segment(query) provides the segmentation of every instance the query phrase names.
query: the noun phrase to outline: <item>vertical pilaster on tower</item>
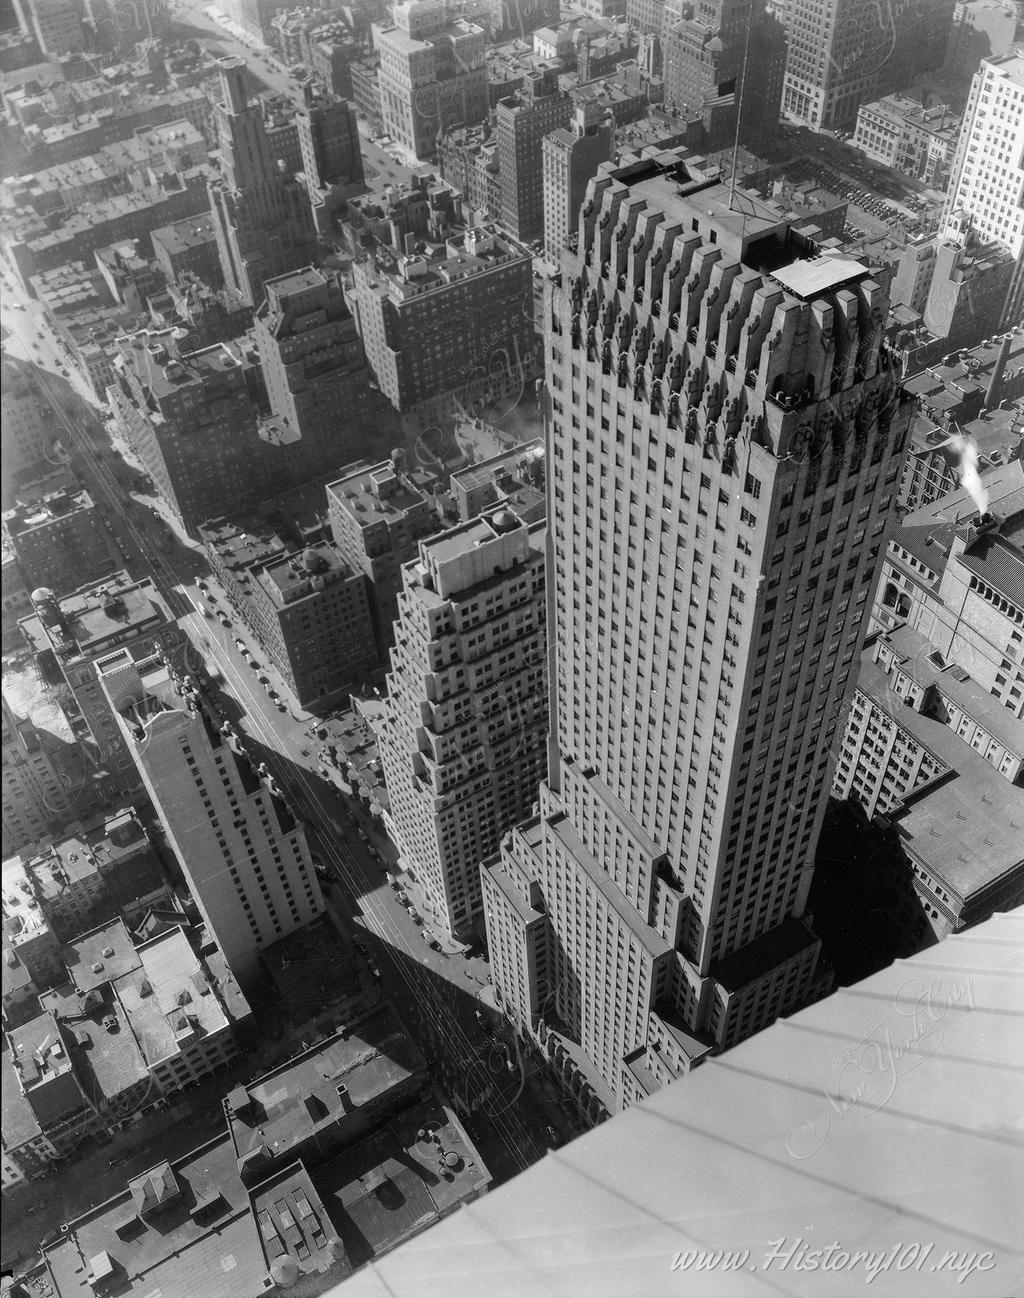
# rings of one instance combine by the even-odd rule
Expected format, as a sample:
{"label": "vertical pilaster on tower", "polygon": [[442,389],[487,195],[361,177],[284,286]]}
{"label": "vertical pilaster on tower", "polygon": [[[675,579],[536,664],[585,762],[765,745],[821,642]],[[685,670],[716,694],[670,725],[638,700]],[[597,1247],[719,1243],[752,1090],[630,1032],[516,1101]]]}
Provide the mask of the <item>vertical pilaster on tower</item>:
{"label": "vertical pilaster on tower", "polygon": [[[576,248],[561,255],[561,285],[549,288],[545,344],[549,434],[551,643],[556,749],[529,852],[508,850],[485,868],[484,893],[490,949],[529,951],[534,987],[497,989],[512,1014],[609,1107],[625,1106],[820,994],[830,983],[804,909],[829,783],[830,751],[867,625],[866,608],[896,490],[910,410],[882,337],[887,294],[861,262],[823,253],[771,204],[686,166],[681,154],[668,152],[605,165],[591,183],[578,220]],[[544,951],[536,951],[539,914],[546,932]]]}

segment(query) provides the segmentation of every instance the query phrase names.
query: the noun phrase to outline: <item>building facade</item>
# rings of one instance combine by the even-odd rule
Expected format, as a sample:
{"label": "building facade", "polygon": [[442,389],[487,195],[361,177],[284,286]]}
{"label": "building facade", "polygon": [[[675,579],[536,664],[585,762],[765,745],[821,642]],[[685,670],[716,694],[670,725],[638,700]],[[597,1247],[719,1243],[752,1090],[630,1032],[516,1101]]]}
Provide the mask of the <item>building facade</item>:
{"label": "building facade", "polygon": [[326,486],[329,524],[338,555],[353,570],[363,574],[368,584],[373,624],[379,658],[383,661],[393,641],[393,628],[402,581],[401,566],[415,556],[419,540],[439,529],[439,521],[434,504],[424,485],[406,472],[403,452],[395,451],[391,459],[372,465],[350,465],[342,477]]}
{"label": "building facade", "polygon": [[308,191],[313,222],[319,234],[327,236],[333,232],[335,217],[344,216],[347,198],[365,188],[356,113],[351,103],[332,94],[316,95],[308,88],[306,107],[296,115],[302,170]]}
{"label": "building facade", "polygon": [[217,103],[215,114],[219,148],[220,178],[209,185],[209,200],[224,280],[245,302],[257,308],[263,300],[265,280],[313,263],[316,252],[315,234],[306,190],[287,169],[281,169],[272,150],[261,104],[249,101],[246,85],[247,68],[241,59],[220,60],[222,102]]}
{"label": "building facade", "polygon": [[[538,819],[506,840],[499,863],[485,868],[484,894],[518,892],[520,925],[543,912],[549,936],[533,982],[507,1002],[550,1051],[575,1059],[577,1101],[588,1116],[633,1102],[661,1024],[678,1026],[702,1049],[726,1049],[827,986],[805,909],[815,846],[825,809],[832,741],[867,626],[868,601],[895,495],[910,413],[883,338],[886,294],[859,262],[825,256],[789,226],[779,209],[745,194],[742,213],[730,211],[728,185],[690,176],[679,154],[642,159],[631,155],[593,181],[579,221],[579,253],[562,255],[562,294],[551,299],[547,329],[549,573],[553,746]],[[487,913],[490,949],[500,944],[496,906]],[[508,950],[525,949],[521,932]]]}
{"label": "building facade", "polygon": [[544,571],[545,531],[543,522],[528,526],[509,509],[500,508],[420,542],[418,559],[404,567],[385,715],[378,737],[393,825],[403,865],[421,880],[436,918],[456,937],[483,929],[480,863],[497,851],[502,835],[531,811],[546,762],[547,714]]}
{"label": "building facade", "polygon": [[545,254],[554,261],[575,233],[579,211],[585,198],[587,185],[601,164],[611,160],[614,137],[612,125],[595,105],[576,105],[571,125],[551,132],[542,141],[543,230]]}
{"label": "building facade", "polygon": [[781,0],[773,9],[785,28],[788,43],[783,109],[787,116],[816,128],[853,123],[859,106],[889,92],[907,89],[922,76],[936,75],[943,66],[956,0],[923,0],[917,5],[894,5],[880,10],[874,0],[826,0],[808,5],[799,0]]}
{"label": "building facade", "polygon": [[194,900],[232,973],[244,989],[259,975],[259,951],[318,916],[324,903],[302,829],[289,810],[273,777],[260,773],[235,738],[208,713],[195,690],[157,656],[137,664],[125,653],[110,654],[99,667],[101,683],[180,863]]}
{"label": "building facade", "polygon": [[408,0],[392,7],[393,23],[373,26],[374,46],[380,61],[377,78],[381,116],[386,133],[417,159],[434,157],[437,138],[449,127],[483,121],[488,111],[488,81],[485,31],[476,24],[450,15],[444,0]]}
{"label": "building facade", "polygon": [[352,268],[351,302],[368,362],[382,393],[398,411],[405,412],[430,402],[436,405],[454,401],[472,415],[519,395],[535,371],[539,349],[533,325],[532,259],[526,250],[487,223],[466,224],[457,196],[449,185],[416,178],[412,188],[397,194],[354,200],[349,204],[351,238],[358,258]]}
{"label": "building facade", "polygon": [[573,105],[568,93],[559,88],[557,73],[552,68],[525,75],[518,93],[498,101],[495,128],[501,190],[500,222],[515,239],[528,243],[543,235],[544,217],[544,171],[542,149],[544,137],[559,128],[567,128],[573,115]]}
{"label": "building facade", "polygon": [[194,351],[183,351],[190,342],[189,332],[178,327],[144,331],[120,338],[113,366],[115,378],[106,395],[119,431],[140,459],[162,497],[187,528],[194,529],[202,520],[231,508],[242,508],[267,494],[272,482],[270,443],[260,437],[258,397],[260,376],[255,354],[237,344],[219,343]]}
{"label": "building facade", "polygon": [[335,547],[328,543],[321,543],[264,564],[250,580],[248,607],[254,629],[272,662],[277,667],[301,709],[323,711],[336,705],[366,682],[379,663],[366,576],[343,561]]}
{"label": "building facade", "polygon": [[264,423],[264,437],[272,437],[288,456],[290,480],[295,481],[329,471],[364,454],[380,437],[377,405],[369,385],[369,374],[363,347],[337,277],[309,266],[265,282],[265,301],[255,316],[254,335],[271,416]]}
{"label": "building facade", "polygon": [[13,545],[22,571],[31,588],[46,587],[64,595],[112,570],[115,566],[110,545],[91,496],[86,490],[65,487],[48,493],[31,503],[20,503],[3,514],[3,528]]}
{"label": "building facade", "polygon": [[700,113],[703,118],[709,150],[731,146],[736,136],[736,113],[740,111],[739,142],[754,148],[771,142],[777,129],[786,63],[786,35],[777,17],[768,13],[760,0],[715,0],[686,8],[691,15],[679,22],[667,24],[664,34],[664,102],[668,109]]}
{"label": "building facade", "polygon": [[938,189],[945,189],[959,134],[959,121],[946,104],[928,108],[906,96],[895,94],[860,106],[852,143],[871,160]]}

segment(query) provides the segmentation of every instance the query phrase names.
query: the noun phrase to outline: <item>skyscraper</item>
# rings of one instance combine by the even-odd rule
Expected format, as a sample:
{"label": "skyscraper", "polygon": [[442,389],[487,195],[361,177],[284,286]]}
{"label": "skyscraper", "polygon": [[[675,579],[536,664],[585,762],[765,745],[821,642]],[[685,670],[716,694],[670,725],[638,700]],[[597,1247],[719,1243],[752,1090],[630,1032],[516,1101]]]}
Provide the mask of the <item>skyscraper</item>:
{"label": "skyscraper", "polygon": [[600,165],[611,158],[614,135],[612,123],[597,104],[575,104],[573,122],[567,127],[559,127],[542,139],[542,175],[544,248],[549,257],[556,258],[575,230],[578,214],[584,198],[587,184]]}
{"label": "skyscraper", "polygon": [[499,101],[496,112],[496,133],[501,191],[501,224],[513,237],[525,241],[534,240],[543,233],[544,202],[542,146],[545,136],[560,127],[567,127],[573,115],[573,103],[567,92],[560,89],[555,69],[547,68],[532,72],[525,76],[518,92]]}
{"label": "skyscraper", "polygon": [[363,168],[355,109],[351,103],[332,94],[315,94],[307,83],[305,108],[296,115],[296,123],[304,173],[314,223],[321,234],[329,234],[336,213],[342,210],[348,197],[365,188]]}
{"label": "skyscraper", "polygon": [[737,103],[741,109],[740,141],[755,147],[771,141],[777,128],[786,62],[785,32],[777,19],[765,11],[763,0],[706,0],[698,6],[686,6],[689,16],[665,29],[664,40],[664,99],[668,107],[702,114],[709,149],[727,147],[735,139]]}
{"label": "skyscraper", "polygon": [[262,106],[257,102],[250,103],[246,85],[246,64],[239,58],[219,60],[223,99],[215,108],[221,177],[209,185],[209,201],[225,283],[250,305],[261,305],[265,280],[309,264],[315,260],[316,243],[307,191],[288,171],[283,160],[272,157]]}
{"label": "skyscraper", "polygon": [[955,239],[967,219],[972,234],[982,241],[995,240],[1009,250],[1016,263],[1001,321],[1004,328],[1018,323],[1024,314],[1024,46],[1016,46],[1010,53],[983,60],[972,82],[959,140],[943,216],[944,236]]}
{"label": "skyscraper", "polygon": [[265,281],[265,301],[256,314],[254,330],[276,441],[288,449],[288,470],[293,480],[325,472],[351,461],[379,439],[380,432],[362,345],[337,277],[310,266]]}
{"label": "skyscraper", "polygon": [[892,511],[910,411],[883,340],[886,294],[861,263],[825,253],[789,226],[778,208],[707,177],[693,181],[678,153],[626,158],[593,180],[580,217],[578,251],[561,257],[563,289],[551,289],[546,344],[549,517],[548,597],[552,746],[539,818],[512,833],[483,871],[489,945],[509,954],[495,985],[520,1025],[570,1061],[576,1096],[591,1116],[629,1103],[650,1089],[649,1051],[681,1074],[710,1045],[723,1050],[821,991],[828,981],[804,907],[827,793],[832,740],[866,628],[866,611],[885,525]]}
{"label": "skyscraper", "polygon": [[789,41],[782,108],[790,116],[815,127],[854,122],[859,106],[891,91],[907,89],[918,77],[936,73],[943,66],[956,0],[920,0],[915,4],[878,4],[877,0],[777,0],[772,9],[784,26]]}
{"label": "skyscraper", "polygon": [[531,810],[543,772],[546,751],[547,703],[545,675],[544,522],[528,525],[509,508],[502,507],[419,542],[419,558],[404,566],[384,722],[378,737],[393,824],[403,864],[423,885],[438,919],[455,935],[466,936],[483,915],[479,863],[497,850],[502,834]]}
{"label": "skyscraper", "polygon": [[393,23],[373,26],[374,45],[380,55],[379,86],[381,113],[386,131],[404,148],[420,159],[434,156],[438,136],[450,127],[484,120],[488,110],[488,76],[484,28],[449,13],[444,0],[407,0],[392,7]]}
{"label": "skyscraper", "polygon": [[321,914],[323,901],[302,828],[293,818],[273,778],[251,763],[238,740],[205,711],[195,687],[157,656],[135,663],[127,653],[114,652],[96,670],[179,862],[201,915],[237,981],[245,988],[258,976],[260,950]]}

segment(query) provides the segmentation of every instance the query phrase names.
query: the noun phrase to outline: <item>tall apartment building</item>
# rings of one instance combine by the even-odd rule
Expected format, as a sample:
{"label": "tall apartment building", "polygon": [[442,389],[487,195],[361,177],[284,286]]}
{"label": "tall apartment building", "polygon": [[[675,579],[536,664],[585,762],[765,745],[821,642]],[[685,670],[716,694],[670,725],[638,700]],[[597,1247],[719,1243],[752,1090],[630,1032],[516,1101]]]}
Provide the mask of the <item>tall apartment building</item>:
{"label": "tall apartment building", "polygon": [[64,822],[73,810],[80,811],[93,805],[93,796],[86,781],[77,778],[82,769],[82,758],[72,745],[63,744],[48,732],[37,727],[30,719],[19,717],[4,697],[2,708],[2,832],[5,852],[14,852],[38,840]]}
{"label": "tall apartment building", "polygon": [[936,75],[943,66],[957,0],[922,0],[914,5],[879,6],[875,0],[817,0],[812,5],[799,0],[779,0],[772,8],[785,27],[788,45],[782,110],[790,117],[816,128],[854,122],[859,106],[889,92],[908,89],[920,76]]}
{"label": "tall apartment building", "polygon": [[51,466],[46,459],[48,455],[55,460],[64,459],[59,447],[55,445],[51,409],[32,379],[31,367],[4,354],[0,362],[0,412],[4,433],[4,462],[2,480],[2,508],[6,509],[15,503],[17,484],[26,479],[39,476]]}
{"label": "tall apartment building", "polygon": [[351,238],[357,258],[353,265],[350,299],[368,361],[381,391],[397,411],[430,410],[429,423],[454,400],[473,413],[486,404],[521,392],[535,369],[538,348],[533,326],[532,260],[527,251],[486,223],[465,224],[456,193],[446,184],[415,177],[411,188],[391,195],[362,197],[349,203]]}
{"label": "tall apartment building", "polygon": [[34,38],[43,54],[51,58],[83,50],[90,35],[84,27],[85,11],[82,0],[14,0],[14,6],[22,31]]}
{"label": "tall apartment building", "polygon": [[419,540],[438,530],[439,519],[421,473],[412,476],[405,470],[404,453],[397,449],[390,459],[373,465],[350,464],[342,477],[327,485],[328,516],[332,537],[342,559],[349,567],[363,574],[368,584],[374,633],[381,661],[393,642],[393,627],[402,580],[400,567],[414,557]]}
{"label": "tall apartment building", "polygon": [[485,31],[478,25],[450,15],[444,0],[407,0],[392,7],[393,23],[373,26],[374,45],[380,60],[378,77],[380,109],[385,131],[417,159],[433,157],[437,139],[449,127],[483,121],[489,110]]}
{"label": "tall apartment building", "polygon": [[828,980],[805,908],[816,843],[825,809],[832,741],[863,637],[883,533],[892,513],[910,410],[883,339],[887,295],[861,263],[827,254],[790,226],[778,208],[746,192],[733,212],[728,186],[715,179],[692,180],[678,153],[627,158],[593,180],[579,223],[579,252],[562,254],[563,290],[551,296],[547,329],[549,608],[553,747],[539,817],[513,832],[484,871],[485,910],[497,988],[514,1020],[572,1063],[580,1106],[591,1116],[635,1101],[668,1058],[670,1075],[685,1072],[708,1047],[724,1050],[820,992]]}
{"label": "tall apartment building", "polygon": [[480,863],[497,851],[502,835],[531,811],[545,769],[547,728],[544,568],[545,528],[543,521],[528,525],[509,508],[501,507],[420,542],[418,559],[404,566],[385,712],[378,738],[393,827],[403,866],[415,874],[431,901],[434,915],[457,937],[484,929]]}
{"label": "tall apartment building", "polygon": [[369,593],[363,573],[344,562],[334,545],[322,543],[266,563],[253,572],[248,583],[246,612],[267,655],[281,673],[300,708],[322,711],[336,705],[366,682],[379,663]]}
{"label": "tall apartment building", "polygon": [[766,11],[763,0],[706,0],[698,6],[686,6],[690,16],[667,27],[664,36],[664,101],[667,108],[701,113],[709,149],[731,146],[736,134],[736,112],[740,112],[740,142],[754,148],[770,143],[777,129],[786,63],[786,35],[778,19]]}
{"label": "tall apartment building", "polygon": [[302,170],[308,192],[313,222],[318,234],[332,235],[335,215],[344,215],[344,204],[351,195],[365,188],[363,168],[355,108],[349,101],[327,93],[316,95],[307,87],[305,107],[295,117],[301,154]]}
{"label": "tall apartment building", "polygon": [[972,81],[942,219],[946,237],[956,237],[966,221],[972,234],[983,242],[996,241],[1008,250],[1016,264],[1001,318],[1001,327],[1010,327],[1024,318],[1024,46],[1016,46],[1007,54],[984,60]]}
{"label": "tall apartment building", "polygon": [[255,316],[254,333],[271,416],[264,424],[264,435],[287,449],[290,476],[294,480],[326,472],[361,455],[380,438],[364,350],[337,276],[309,266],[265,282],[266,299]]}
{"label": "tall apartment building", "polygon": [[190,339],[185,329],[146,330],[119,339],[113,367],[116,378],[106,394],[118,430],[139,457],[164,500],[189,529],[226,508],[242,508],[260,498],[270,487],[268,442],[261,440],[259,428],[259,372],[254,353],[236,344],[220,343],[194,351],[180,350]]}
{"label": "tall apartment building", "polygon": [[302,827],[295,821],[271,775],[261,774],[236,739],[205,709],[194,687],[175,673],[158,655],[137,663],[125,652],[110,654],[98,667],[99,678],[179,861],[195,902],[234,977],[245,989],[259,974],[259,952],[323,912],[323,902]]}
{"label": "tall apartment building", "polygon": [[114,568],[113,552],[90,494],[84,489],[62,487],[30,502],[19,503],[3,514],[2,526],[13,545],[22,571],[30,587],[47,586],[63,596]]}
{"label": "tall apartment building", "polygon": [[61,600],[46,588],[32,592],[33,613],[18,624],[35,660],[38,675],[51,687],[66,686],[73,697],[72,717],[75,734],[84,750],[79,756],[74,788],[85,788],[92,779],[108,797],[140,788],[136,768],[97,679],[97,666],[115,649],[138,660],[150,656],[158,645],[179,646],[184,637],[168,606],[151,581],[132,582],[125,571],[82,588]]}
{"label": "tall apartment building", "polygon": [[215,108],[221,177],[209,184],[209,198],[225,283],[252,307],[261,305],[265,280],[312,263],[316,254],[316,240],[306,190],[286,168],[281,168],[269,144],[262,106],[257,102],[250,103],[246,86],[247,67],[242,59],[224,59],[219,62],[223,100]]}
{"label": "tall apartment building", "polygon": [[587,185],[601,164],[611,160],[614,137],[613,125],[595,104],[575,104],[572,122],[549,133],[542,141],[543,232],[545,252],[549,258],[556,259],[575,231],[579,212],[585,196]]}
{"label": "tall apartment building", "polygon": [[495,127],[501,188],[500,224],[515,238],[528,243],[543,235],[544,215],[543,159],[542,148],[544,137],[559,128],[567,128],[573,116],[573,104],[567,92],[559,89],[557,71],[550,68],[525,74],[519,92],[498,101]]}

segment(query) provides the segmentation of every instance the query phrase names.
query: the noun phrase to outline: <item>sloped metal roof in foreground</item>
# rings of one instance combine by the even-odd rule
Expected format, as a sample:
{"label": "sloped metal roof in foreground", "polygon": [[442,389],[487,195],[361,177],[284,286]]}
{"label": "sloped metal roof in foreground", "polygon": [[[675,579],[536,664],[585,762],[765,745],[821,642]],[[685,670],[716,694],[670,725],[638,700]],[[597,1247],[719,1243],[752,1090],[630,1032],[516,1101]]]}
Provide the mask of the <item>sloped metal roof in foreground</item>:
{"label": "sloped metal roof in foreground", "polygon": [[788,1295],[902,1298],[1024,1294],[1024,1239],[1019,1228],[1024,1191],[1024,909],[1000,916],[893,966],[763,1032],[543,1160],[540,1164],[364,1269],[334,1291],[335,1298],[636,1298]]}

